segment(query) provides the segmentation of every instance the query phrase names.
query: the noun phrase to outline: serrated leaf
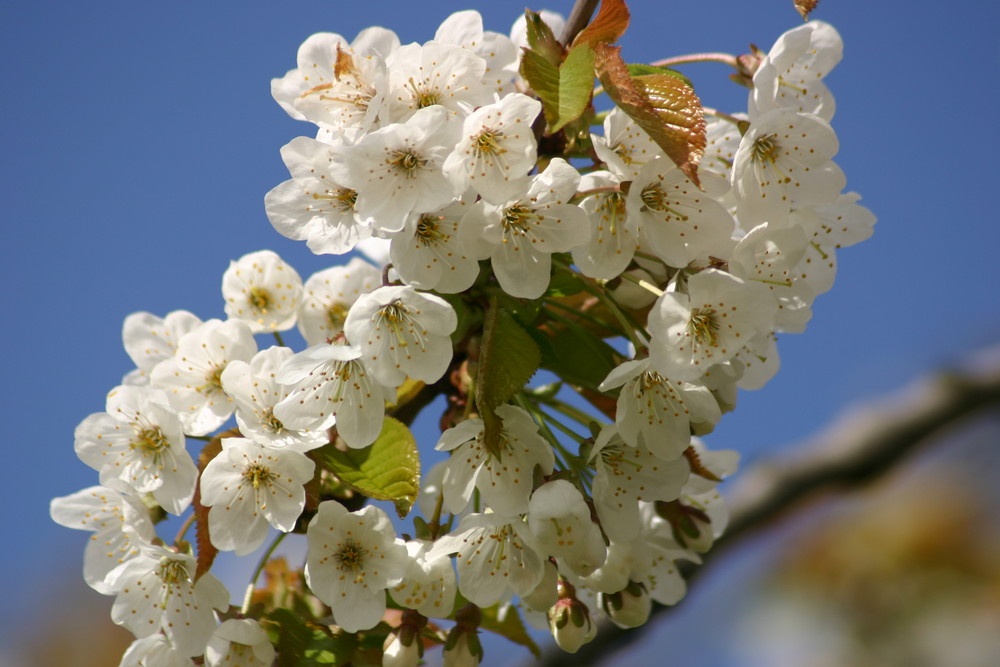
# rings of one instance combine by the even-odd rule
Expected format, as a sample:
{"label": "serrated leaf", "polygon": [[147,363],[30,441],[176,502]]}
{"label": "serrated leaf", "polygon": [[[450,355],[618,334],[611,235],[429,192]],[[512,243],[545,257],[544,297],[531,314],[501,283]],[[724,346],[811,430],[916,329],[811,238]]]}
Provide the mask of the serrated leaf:
{"label": "serrated leaf", "polygon": [[702,105],[691,87],[683,80],[670,74],[653,74],[631,77],[627,64],[621,59],[620,48],[599,43],[595,48],[595,65],[602,84],[613,101],[646,132],[691,181],[700,187],[697,171],[697,167],[706,147],[706,131]]}
{"label": "serrated leaf", "polygon": [[481,609],[482,617],[480,628],[484,629],[504,637],[513,642],[528,648],[537,659],[541,657],[541,650],[528,633],[517,608],[512,606],[505,607],[503,619],[499,618],[500,605],[496,604],[488,608]]}
{"label": "serrated leaf", "polygon": [[509,312],[498,307],[491,307],[487,314],[482,345],[480,353],[479,372],[476,384],[476,403],[481,412],[492,411],[512,398],[532,377],[540,364],[541,356],[537,344]]}
{"label": "serrated leaf", "polygon": [[593,46],[599,43],[614,43],[619,39],[628,27],[630,20],[630,13],[624,0],[602,0],[599,11],[592,21],[578,34],[572,43],[571,48],[584,43]]}
{"label": "serrated leaf", "polygon": [[582,116],[589,104],[593,90],[594,72],[594,54],[588,45],[582,45],[573,49],[568,53],[564,62],[557,66],[551,63],[543,56],[532,50],[525,50],[520,67],[521,74],[542,102],[549,134],[557,132],[567,124]]}
{"label": "serrated leaf", "polygon": [[796,9],[805,21],[807,21],[811,12],[814,10],[819,3],[819,0],[794,0],[794,5]]}
{"label": "serrated leaf", "polygon": [[349,633],[343,633],[333,636],[323,626],[303,622],[298,616],[286,609],[277,609],[266,616],[262,623],[277,648],[277,667],[314,667],[320,665],[342,666],[350,663],[358,645],[356,636]]}
{"label": "serrated leaf", "polygon": [[240,432],[236,429],[231,429],[211,439],[204,447],[199,455],[198,464],[199,474],[192,503],[196,525],[195,525],[197,556],[195,580],[199,578],[206,572],[210,570],[218,551],[211,541],[208,523],[208,516],[210,508],[201,505],[200,488],[201,475],[207,466],[222,450],[222,439],[226,437],[241,436]]}
{"label": "serrated leaf", "polygon": [[651,74],[667,74],[679,78],[689,86],[693,88],[692,82],[684,75],[680,72],[669,68],[639,63],[634,64],[631,63],[626,65],[630,75],[636,77]]}
{"label": "serrated leaf", "polygon": [[542,58],[551,65],[558,66],[562,61],[565,50],[554,34],[549,26],[545,23],[540,14],[526,10],[525,14],[526,22],[526,34],[529,50]]}
{"label": "serrated leaf", "polygon": [[370,498],[393,501],[400,517],[404,518],[409,512],[419,492],[420,472],[420,459],[415,439],[407,426],[394,418],[388,416],[384,418],[382,431],[374,443],[367,448],[342,450],[331,444],[315,450],[317,459],[346,486]]}

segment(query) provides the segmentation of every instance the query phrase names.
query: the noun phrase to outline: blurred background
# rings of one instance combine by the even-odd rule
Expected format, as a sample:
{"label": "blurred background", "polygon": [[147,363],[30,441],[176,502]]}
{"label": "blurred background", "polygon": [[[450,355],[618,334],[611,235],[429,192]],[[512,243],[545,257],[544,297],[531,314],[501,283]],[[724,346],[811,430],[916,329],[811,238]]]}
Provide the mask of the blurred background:
{"label": "blurred background", "polygon": [[[461,1],[343,3],[334,1],[38,2],[0,5],[0,55],[7,92],[0,97],[0,150],[4,303],[2,403],[11,409],[0,428],[8,475],[0,490],[3,529],[0,568],[6,576],[0,603],[0,665],[19,667],[114,665],[132,637],[109,619],[110,601],[87,588],[80,575],[86,534],[56,526],[48,517],[48,501],[96,483],[96,474],[73,454],[73,429],[83,418],[104,408],[104,396],[132,367],[120,340],[121,322],[130,312],[188,309],[202,318],[224,317],[220,277],[231,259],[265,247],[277,252],[304,277],[337,262],[275,233],[263,212],[263,194],[288,177],[277,150],[312,127],[292,121],[270,98],[269,81],[294,67],[297,46],[313,31],[335,31],[349,38],[374,23],[396,30],[403,42],[429,40],[444,17],[471,4]],[[845,40],[845,59],[827,80],[839,104],[833,124],[842,145],[836,160],[879,220],[873,240],[842,251],[835,290],[819,299],[805,335],[781,337],[782,371],[764,390],[741,394],[738,407],[707,440],[711,449],[739,449],[745,468],[781,457],[841,412],[1000,341],[1000,300],[995,270],[1000,234],[995,204],[1000,136],[992,126],[998,101],[1000,6],[975,0],[854,2],[823,0],[813,16],[836,25]],[[825,500],[741,544],[711,565],[683,602],[628,648],[632,664],[660,664],[666,654],[687,665],[990,665],[1000,653],[1000,467],[1000,420],[994,411],[941,435],[927,452],[859,494]],[[781,32],[802,23],[790,0],[703,3],[633,0],[633,24],[622,41],[625,60],[639,63],[699,51],[746,52],[751,41],[766,51]],[[724,65],[684,66],[704,104],[731,112],[745,109],[747,91],[728,81]],[[486,28],[505,33],[524,7],[523,0],[492,0],[479,6]],[[517,664],[530,656],[497,643],[486,664]],[[247,559],[227,559],[236,596],[246,583]],[[570,1],[531,8],[570,10]]]}

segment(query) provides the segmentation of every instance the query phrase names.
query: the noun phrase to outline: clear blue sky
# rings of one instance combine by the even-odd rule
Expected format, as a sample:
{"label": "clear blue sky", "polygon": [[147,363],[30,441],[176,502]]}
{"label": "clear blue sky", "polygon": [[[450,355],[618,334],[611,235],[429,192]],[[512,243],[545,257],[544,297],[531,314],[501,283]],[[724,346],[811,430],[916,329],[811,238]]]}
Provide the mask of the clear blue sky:
{"label": "clear blue sky", "polygon": [[[74,457],[73,428],[91,412],[103,410],[104,396],[131,367],[120,341],[121,322],[130,311],[188,309],[203,318],[223,317],[220,278],[229,261],[255,249],[272,248],[305,276],[334,262],[274,233],[263,211],[263,194],[287,177],[277,150],[310,127],[292,120],[271,100],[268,81],[294,67],[297,44],[314,31],[336,31],[350,38],[365,26],[379,24],[396,30],[404,42],[428,40],[449,12],[471,7],[466,1],[412,2],[73,2],[6,2],[0,10],[0,53],[5,91],[0,98],[0,168],[4,221],[0,228],[5,312],[2,441],[9,461],[0,499],[4,533],[0,562],[7,579],[0,605],[0,646],[44,573],[79,570],[86,535],[49,523],[48,500],[96,483],[96,474]],[[833,124],[842,144],[837,161],[879,220],[873,240],[842,252],[837,285],[819,301],[807,333],[781,339],[782,371],[767,388],[741,397],[739,407],[708,440],[711,447],[740,449],[749,461],[811,433],[844,407],[894,387],[968,350],[1000,339],[1000,300],[996,270],[1000,228],[996,205],[1000,135],[997,131],[1000,8],[980,0],[867,2],[824,0],[815,15],[836,25],[846,42],[844,60],[828,81],[839,105]],[[694,51],[743,52],[750,41],[766,50],[781,32],[800,23],[790,0],[693,2],[634,1],[634,23],[623,40],[625,59],[636,63]],[[705,104],[734,112],[745,107],[745,91],[726,80],[722,65],[694,65],[686,68]],[[506,32],[525,0],[492,0],[480,8],[488,29]],[[570,1],[547,7],[568,12]]]}

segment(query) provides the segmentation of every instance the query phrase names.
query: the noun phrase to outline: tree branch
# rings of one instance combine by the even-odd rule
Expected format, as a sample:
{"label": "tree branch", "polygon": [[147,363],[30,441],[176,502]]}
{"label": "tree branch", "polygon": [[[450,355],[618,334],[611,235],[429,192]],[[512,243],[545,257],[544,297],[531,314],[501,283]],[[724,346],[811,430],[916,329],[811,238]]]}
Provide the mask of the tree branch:
{"label": "tree branch", "polygon": [[[726,531],[715,543],[705,560],[714,559],[736,545],[741,538],[765,529],[774,522],[803,509],[809,500],[832,489],[849,490],[871,481],[890,471],[922,446],[933,442],[940,432],[983,410],[1000,408],[1000,346],[971,357],[961,370],[942,372],[917,381],[898,393],[847,412],[821,433],[778,460],[762,463],[736,476],[736,486],[726,499],[732,517]],[[636,640],[644,629],[652,627],[654,616],[661,616],[672,608],[656,605],[649,623],[639,628],[623,630],[605,621],[601,623],[595,640],[572,656],[553,646],[547,648],[539,665],[551,666],[597,664],[610,653]],[[705,567],[682,567],[689,584]]]}
{"label": "tree branch", "polygon": [[564,46],[570,44],[576,36],[587,25],[599,3],[599,0],[576,0],[560,37],[560,41]]}

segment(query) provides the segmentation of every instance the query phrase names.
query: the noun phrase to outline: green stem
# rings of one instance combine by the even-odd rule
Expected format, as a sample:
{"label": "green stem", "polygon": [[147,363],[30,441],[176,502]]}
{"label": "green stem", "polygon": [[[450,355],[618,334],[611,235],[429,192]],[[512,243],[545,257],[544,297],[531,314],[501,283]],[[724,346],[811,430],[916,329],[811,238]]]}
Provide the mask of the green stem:
{"label": "green stem", "polygon": [[[543,298],[544,303],[548,306],[553,306],[571,313],[578,318],[585,320],[593,324],[625,336],[623,332],[611,324],[594,316],[572,307],[557,300],[550,298]],[[549,310],[546,314],[550,314]]]}
{"label": "green stem", "polygon": [[281,532],[274,540],[262,556],[254,572],[246,591],[241,609],[241,613],[246,615],[249,610],[253,593],[256,587],[256,583],[260,575],[276,548],[283,540],[288,533]]}
{"label": "green stem", "polygon": [[623,273],[620,277],[637,285],[650,292],[659,298],[664,295],[664,291],[647,281],[627,273]]}
{"label": "green stem", "polygon": [[554,398],[535,398],[542,404],[553,409],[570,418],[582,425],[589,428],[591,422],[597,421],[594,416],[559,399]]}
{"label": "green stem", "polygon": [[282,337],[278,331],[274,331],[273,334],[278,345],[282,347],[286,347]]}
{"label": "green stem", "polygon": [[546,423],[548,416],[521,391],[514,397],[518,404],[532,415],[542,435],[552,444],[555,457],[563,469],[568,469],[578,474],[579,465],[574,464],[579,458],[566,449],[551,430]]}

